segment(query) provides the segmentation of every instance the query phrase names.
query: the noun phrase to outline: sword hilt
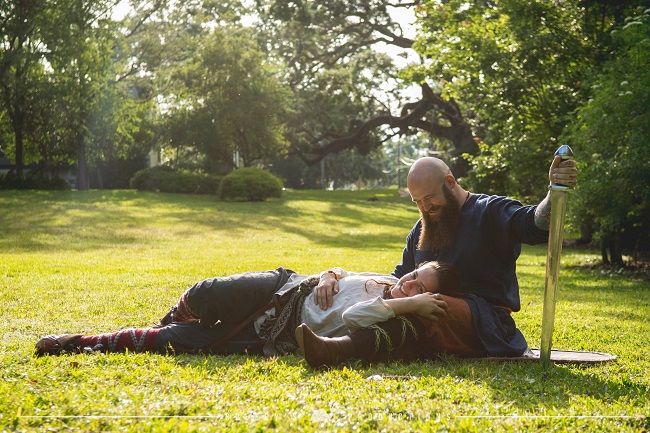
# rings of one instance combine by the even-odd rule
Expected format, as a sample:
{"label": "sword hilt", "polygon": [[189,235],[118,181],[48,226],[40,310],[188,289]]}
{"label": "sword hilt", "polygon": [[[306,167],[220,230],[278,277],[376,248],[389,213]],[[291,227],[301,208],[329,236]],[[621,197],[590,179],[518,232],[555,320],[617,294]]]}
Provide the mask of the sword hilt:
{"label": "sword hilt", "polygon": [[[554,154],[554,156],[560,156],[563,161],[566,160],[570,160],[574,159],[574,154],[572,150],[568,145],[564,144],[559,147]],[[557,182],[556,185],[569,188],[573,188],[572,186],[559,182]]]}

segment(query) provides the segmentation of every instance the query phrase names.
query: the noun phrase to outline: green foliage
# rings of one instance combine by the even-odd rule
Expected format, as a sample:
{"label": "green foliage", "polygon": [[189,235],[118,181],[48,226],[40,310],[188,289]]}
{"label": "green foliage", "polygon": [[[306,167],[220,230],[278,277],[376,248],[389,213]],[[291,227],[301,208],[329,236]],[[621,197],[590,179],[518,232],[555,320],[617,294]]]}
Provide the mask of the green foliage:
{"label": "green foliage", "polygon": [[574,144],[581,157],[581,167],[580,182],[573,214],[581,226],[592,232],[596,241],[613,238],[630,248],[649,248],[650,240],[650,163],[650,78],[647,68],[650,63],[650,10],[640,9],[626,20],[625,24],[612,32],[615,43],[616,56],[605,64],[603,71],[588,82],[592,97],[576,111],[577,120],[566,133],[566,140]]}
{"label": "green foliage", "polygon": [[253,167],[245,167],[234,171],[222,178],[219,190],[219,199],[226,200],[259,201],[264,201],[268,198],[280,198],[282,193],[283,187],[281,180],[267,171]]}
{"label": "green foliage", "polygon": [[[134,64],[134,54],[123,50],[125,37],[108,13],[116,2],[77,0],[73,1],[31,2],[0,1],[0,80],[3,84],[0,88],[0,112],[11,114],[7,118],[14,136],[0,145],[2,151],[15,159],[19,170],[24,161],[43,164],[54,173],[58,164],[76,162],[78,187],[85,188],[89,186],[89,167],[94,168],[109,160],[134,158],[147,152],[153,139],[151,116],[152,102],[151,95],[146,95],[145,76],[129,79],[137,70]],[[0,114],[0,122],[6,118]]]}
{"label": "green foliage", "polygon": [[173,176],[174,171],[171,167],[163,165],[145,169],[138,171],[131,179],[129,183],[131,188],[143,191],[159,191],[159,185],[166,176]]}
{"label": "green foliage", "polygon": [[142,191],[147,191],[177,193],[202,194],[216,194],[218,190],[221,179],[221,177],[207,174],[192,172],[185,170],[175,170],[168,166],[158,166],[138,171],[131,179],[129,183],[130,187]]}
{"label": "green foliage", "polygon": [[39,162],[34,120],[40,120],[40,101],[48,95],[41,92],[43,83],[48,81],[44,71],[41,41],[50,25],[47,18],[47,6],[43,3],[20,2],[0,0],[0,84],[0,123],[0,131],[11,131],[0,142],[0,151],[14,157],[18,176],[22,175],[24,163]]}
{"label": "green foliage", "polygon": [[[189,35],[174,27],[170,28],[167,45],[177,45],[179,38],[190,39],[189,43],[179,46],[187,55],[163,71],[166,80],[172,80],[173,85],[167,84],[162,90],[161,98],[171,107],[162,116],[162,147],[173,149],[176,154],[184,157],[181,163],[191,159],[205,171],[211,171],[215,167],[226,164],[229,171],[236,164],[247,166],[284,153],[288,143],[285,138],[282,118],[286,104],[286,91],[280,85],[272,65],[265,59],[257,45],[255,33],[250,29],[223,24],[225,26]],[[233,164],[233,156],[236,152],[239,161]],[[192,17],[200,25],[201,16]],[[187,5],[179,4],[180,12]]]}
{"label": "green foliage", "polygon": [[615,23],[617,6],[603,4],[597,15],[575,0],[565,2],[506,0],[493,2],[452,0],[445,2],[427,2],[419,9],[422,34],[414,47],[429,60],[423,66],[416,67],[412,74],[433,82],[443,90],[444,96],[457,98],[466,109],[475,135],[482,145],[480,154],[471,158],[473,173],[469,179],[471,188],[494,193],[541,197],[545,191],[539,186],[544,184],[550,157],[559,145],[559,138],[570,119],[570,114],[586,97],[580,85],[592,71],[598,68],[609,42],[608,31]]}
{"label": "green foliage", "polygon": [[105,108],[111,99],[117,101],[121,95],[112,94],[110,87],[118,73],[114,68],[113,47],[118,36],[115,23],[104,14],[109,1],[76,0],[72,2],[58,2],[51,12],[51,25],[43,41],[51,49],[45,52],[44,61],[48,62],[52,70],[52,94],[59,97],[57,101],[59,117],[64,118],[62,126],[70,138],[68,148],[77,163],[77,188],[86,190],[89,186],[89,165],[106,145],[106,141],[114,142],[116,125],[113,120],[120,115],[115,111],[106,112]]}
{"label": "green foliage", "polygon": [[[402,1],[392,2],[390,6],[383,0],[372,0],[363,2],[338,0],[328,1],[326,6],[318,2],[294,2],[283,0],[263,0],[255,3],[261,18],[259,24],[261,45],[271,58],[278,60],[279,73],[291,95],[283,118],[286,124],[285,134],[292,148],[310,157],[320,154],[319,150],[336,140],[354,133],[368,120],[381,118],[398,105],[400,92],[406,86],[397,78],[397,70],[392,57],[373,46],[385,42],[397,41],[391,48],[402,53],[409,52],[410,39],[403,38],[402,28],[392,19],[390,12],[396,16],[409,14],[410,2]],[[350,151],[340,157],[345,159],[378,152],[384,142],[396,133],[396,126],[385,125],[372,127],[370,132],[363,131],[345,143],[337,143],[328,153],[342,154],[344,149]],[[332,164],[334,170],[341,159],[335,158],[337,163]]]}
{"label": "green foliage", "polygon": [[[514,363],[446,358],[429,362],[364,366],[356,363],[327,371],[311,370],[300,356],[261,357],[132,354],[84,355],[34,358],[34,343],[45,334],[73,333],[96,334],[155,324],[191,285],[205,278],[284,266],[303,274],[315,273],[336,265],[352,271],[390,272],[401,256],[404,239],[418,215],[414,205],[394,191],[286,191],[281,199],[260,203],[221,202],[198,195],[141,193],[136,191],[29,192],[0,190],[0,279],[3,326],[0,331],[0,431],[133,432],[246,431],[307,432],[375,431],[526,432],[531,431],[639,433],[650,427],[650,348],[642,338],[650,333],[650,297],[647,281],[623,272],[609,274],[579,266],[599,259],[591,250],[563,250],[553,347],[607,352],[619,356],[615,363],[595,366],[554,365],[545,370],[539,363]],[[533,347],[540,341],[545,247],[524,247],[518,265],[523,310],[512,315]],[[382,374],[383,380],[367,379]]]}
{"label": "green foliage", "polygon": [[268,170],[281,179],[286,188],[297,189],[323,189],[321,177],[320,165],[306,166],[303,160],[293,154],[286,157],[271,158]]}

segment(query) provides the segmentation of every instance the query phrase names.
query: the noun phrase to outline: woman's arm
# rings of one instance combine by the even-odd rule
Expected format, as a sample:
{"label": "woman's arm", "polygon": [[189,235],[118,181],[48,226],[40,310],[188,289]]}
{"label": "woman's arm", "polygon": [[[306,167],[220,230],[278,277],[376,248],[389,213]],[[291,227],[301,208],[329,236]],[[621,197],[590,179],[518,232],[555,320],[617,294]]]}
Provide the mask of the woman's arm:
{"label": "woman's arm", "polygon": [[376,323],[382,322],[399,315],[411,314],[417,314],[428,319],[435,320],[446,315],[447,304],[444,301],[437,299],[438,294],[424,293],[413,297],[385,300],[379,297],[372,300],[357,303],[344,311],[342,315],[343,321],[351,332],[356,329],[368,327]]}
{"label": "woman's arm", "polygon": [[393,310],[395,316],[399,316],[409,314],[415,314],[432,320],[437,321],[439,317],[444,317],[446,314],[447,304],[440,299],[440,295],[427,292],[410,297],[385,300],[387,305]]}

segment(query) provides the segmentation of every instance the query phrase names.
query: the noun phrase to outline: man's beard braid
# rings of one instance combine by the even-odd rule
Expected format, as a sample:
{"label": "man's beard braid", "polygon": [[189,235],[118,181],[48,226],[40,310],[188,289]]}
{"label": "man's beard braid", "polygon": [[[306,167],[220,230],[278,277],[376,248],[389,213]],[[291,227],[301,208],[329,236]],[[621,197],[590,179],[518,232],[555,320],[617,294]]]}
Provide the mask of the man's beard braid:
{"label": "man's beard braid", "polygon": [[456,235],[460,220],[460,212],[461,206],[459,202],[448,187],[444,184],[443,189],[443,193],[447,203],[442,207],[438,221],[434,221],[432,217],[427,213],[420,212],[422,223],[422,228],[418,244],[418,250],[427,250],[433,252],[438,252],[448,246],[452,243]]}

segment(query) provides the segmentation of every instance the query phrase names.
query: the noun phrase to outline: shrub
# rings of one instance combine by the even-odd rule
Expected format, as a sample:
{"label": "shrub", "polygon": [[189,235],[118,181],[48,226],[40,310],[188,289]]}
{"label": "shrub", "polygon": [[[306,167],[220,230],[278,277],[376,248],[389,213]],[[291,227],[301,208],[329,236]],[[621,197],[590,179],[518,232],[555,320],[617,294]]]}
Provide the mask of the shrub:
{"label": "shrub", "polygon": [[159,190],[158,186],[162,177],[163,177],[168,173],[174,172],[172,168],[167,166],[158,166],[137,171],[129,182],[131,188],[143,191],[157,191]]}
{"label": "shrub", "polygon": [[130,181],[130,187],[142,191],[148,191],[178,193],[201,194],[216,194],[221,178],[217,176],[200,173],[196,173],[185,170],[176,171],[167,166],[159,166],[141,170],[136,173]]}
{"label": "shrub", "polygon": [[250,201],[263,201],[272,197],[277,198],[281,197],[283,185],[280,179],[268,172],[259,168],[245,167],[234,171],[223,177],[219,190],[219,197],[223,200]]}
{"label": "shrub", "polygon": [[223,176],[210,175],[206,174],[196,173],[196,178],[198,185],[197,194],[212,194],[216,195],[218,193],[221,180],[222,180]]}
{"label": "shrub", "polygon": [[0,189],[24,189],[47,190],[69,190],[71,187],[66,180],[56,176],[52,177],[41,174],[35,174],[29,173],[19,176],[15,173],[9,172],[5,174],[0,173]]}

